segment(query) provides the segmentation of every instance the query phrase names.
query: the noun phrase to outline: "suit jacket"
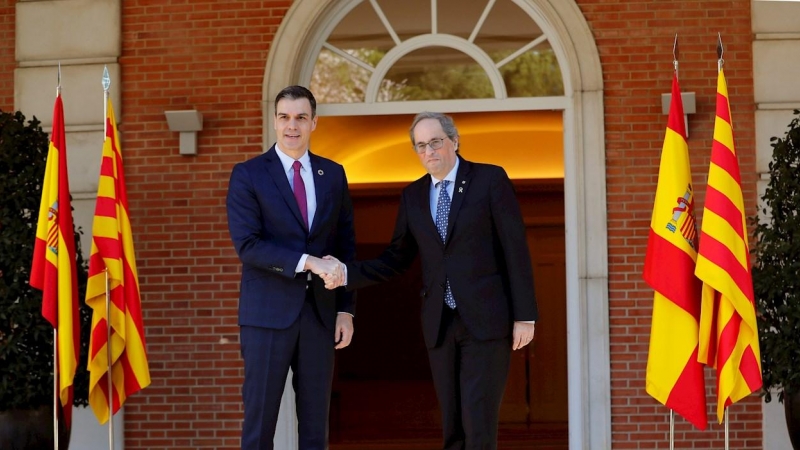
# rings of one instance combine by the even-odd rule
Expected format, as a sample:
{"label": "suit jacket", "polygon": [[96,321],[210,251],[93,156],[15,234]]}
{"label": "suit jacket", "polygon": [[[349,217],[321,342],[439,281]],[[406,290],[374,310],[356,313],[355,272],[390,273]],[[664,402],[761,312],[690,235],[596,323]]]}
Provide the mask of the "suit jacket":
{"label": "suit jacket", "polygon": [[[307,230],[282,165],[273,146],[265,153],[249,160],[235,165],[231,175],[227,199],[227,207],[229,231],[242,265],[238,324],[243,325],[279,329],[287,328],[297,319],[306,296],[307,273],[295,274],[295,268],[303,253],[315,256],[332,255],[345,262],[355,258],[355,238],[353,220],[353,209],[345,173],[342,166],[328,159],[309,153],[315,188],[317,207],[311,228]],[[328,329],[334,330],[337,311],[355,313],[355,296],[341,289],[330,291],[325,289],[322,280],[314,274],[311,287],[321,319]]]}
{"label": "suit jacket", "polygon": [[446,242],[442,242],[436,228],[430,207],[431,177],[427,174],[403,189],[392,241],[378,259],[348,264],[348,289],[354,289],[385,280],[407,269],[418,253],[421,257],[423,284],[422,320],[425,342],[430,349],[436,346],[444,301],[445,280],[449,280],[458,310],[469,331],[479,340],[497,339],[509,336],[513,322],[538,320],[538,312],[534,292],[532,268],[521,212],[511,183],[504,170],[497,166],[469,162],[459,156],[460,161],[457,173],[448,224]]}

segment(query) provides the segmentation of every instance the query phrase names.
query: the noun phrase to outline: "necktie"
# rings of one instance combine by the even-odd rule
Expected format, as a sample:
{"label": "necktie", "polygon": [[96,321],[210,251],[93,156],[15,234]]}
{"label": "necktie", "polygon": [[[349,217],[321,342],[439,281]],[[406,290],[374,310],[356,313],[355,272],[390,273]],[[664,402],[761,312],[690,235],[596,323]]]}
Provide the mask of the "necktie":
{"label": "necktie", "polygon": [[299,161],[295,160],[292,166],[294,171],[293,182],[293,187],[294,195],[306,226],[308,230],[308,212],[306,194],[305,185],[300,172],[302,165]]}
{"label": "necktie", "polygon": [[[451,200],[447,190],[449,184],[449,180],[442,180],[439,184],[440,186],[440,190],[437,203],[435,223],[440,236],[444,244],[447,234],[448,218],[451,204]],[[446,280],[446,286],[444,300],[448,307],[455,310],[456,304],[450,286],[449,280]]]}

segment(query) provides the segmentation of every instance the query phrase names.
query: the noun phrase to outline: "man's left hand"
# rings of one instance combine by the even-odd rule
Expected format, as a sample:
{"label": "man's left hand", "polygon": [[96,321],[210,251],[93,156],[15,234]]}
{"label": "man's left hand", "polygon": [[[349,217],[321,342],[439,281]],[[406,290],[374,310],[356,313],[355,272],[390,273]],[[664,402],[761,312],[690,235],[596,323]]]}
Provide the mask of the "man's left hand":
{"label": "man's left hand", "polygon": [[350,314],[344,313],[338,313],[337,316],[335,326],[335,339],[336,344],[335,349],[342,349],[350,345],[354,331],[353,318]]}
{"label": "man's left hand", "polygon": [[517,350],[522,348],[527,345],[533,340],[535,331],[535,323],[518,322],[514,322],[513,330],[512,349]]}

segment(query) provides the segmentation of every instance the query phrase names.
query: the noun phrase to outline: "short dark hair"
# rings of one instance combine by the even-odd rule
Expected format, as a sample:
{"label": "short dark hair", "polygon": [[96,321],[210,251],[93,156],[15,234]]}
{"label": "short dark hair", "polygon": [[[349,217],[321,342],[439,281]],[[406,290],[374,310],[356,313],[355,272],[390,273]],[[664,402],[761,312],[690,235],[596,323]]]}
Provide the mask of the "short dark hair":
{"label": "short dark hair", "polygon": [[414,129],[419,122],[426,119],[437,119],[446,135],[451,141],[455,141],[459,136],[458,132],[453,120],[450,116],[441,113],[424,111],[416,115],[409,130],[410,138],[413,146],[416,144],[414,134]]}
{"label": "short dark hair", "polygon": [[278,94],[275,99],[275,114],[277,114],[277,108],[278,102],[282,99],[287,99],[294,100],[304,98],[308,99],[311,106],[311,114],[312,118],[316,116],[316,101],[312,92],[303,86],[294,85],[283,88]]}

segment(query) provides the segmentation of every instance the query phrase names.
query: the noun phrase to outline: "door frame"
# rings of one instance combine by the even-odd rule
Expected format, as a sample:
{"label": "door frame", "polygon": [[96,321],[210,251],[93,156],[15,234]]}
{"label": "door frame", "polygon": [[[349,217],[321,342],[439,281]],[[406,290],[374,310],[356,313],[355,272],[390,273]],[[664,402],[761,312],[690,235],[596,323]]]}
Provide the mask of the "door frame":
{"label": "door frame", "polygon": [[[570,449],[606,450],[611,444],[611,413],[606,190],[602,69],[596,44],[586,21],[574,0],[512,0],[519,5],[532,11],[558,57],[565,86],[565,96],[555,100],[563,112],[565,173],[564,179],[567,276],[568,365]],[[304,0],[294,2],[285,15],[272,43],[265,69],[262,97],[264,151],[276,138],[272,125],[275,94],[285,86],[306,82],[301,77],[315,61],[321,39],[359,0]],[[470,101],[438,102],[406,102],[395,105],[394,113],[418,112],[426,108],[446,112],[493,109],[492,101],[520,110],[519,99],[489,100],[485,102]],[[296,424],[293,420],[294,397],[289,384],[282,406],[278,433],[287,433],[286,448],[296,448]],[[386,113],[391,106],[377,104],[379,109],[364,108],[365,103],[350,107],[355,114]],[[525,109],[539,109],[544,106],[533,99],[526,99]],[[332,112],[322,104],[318,110],[321,115]]]}

